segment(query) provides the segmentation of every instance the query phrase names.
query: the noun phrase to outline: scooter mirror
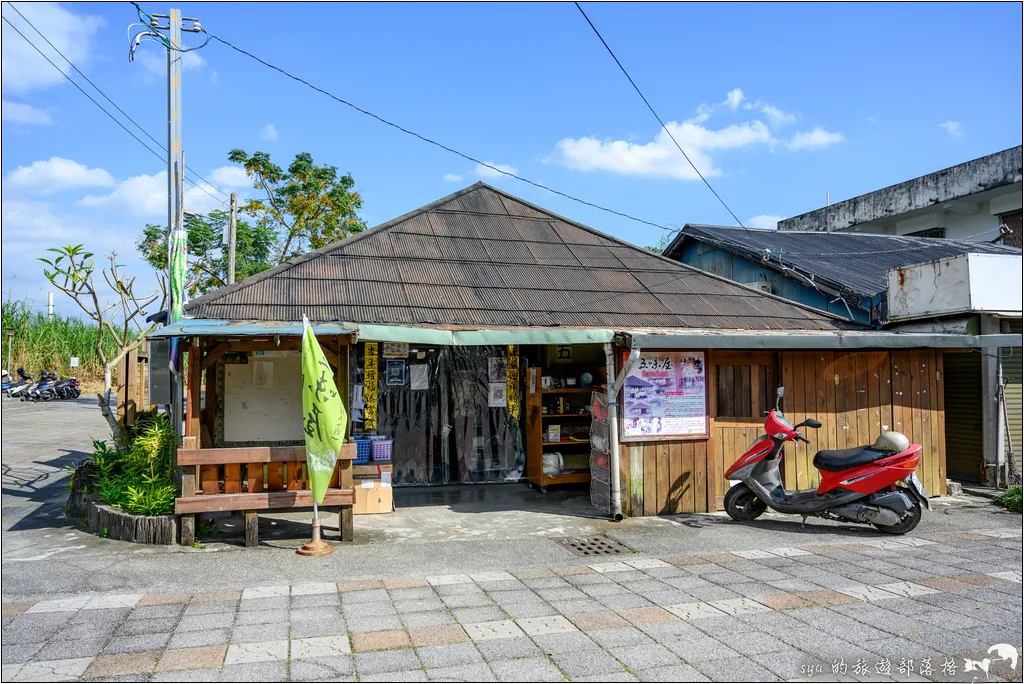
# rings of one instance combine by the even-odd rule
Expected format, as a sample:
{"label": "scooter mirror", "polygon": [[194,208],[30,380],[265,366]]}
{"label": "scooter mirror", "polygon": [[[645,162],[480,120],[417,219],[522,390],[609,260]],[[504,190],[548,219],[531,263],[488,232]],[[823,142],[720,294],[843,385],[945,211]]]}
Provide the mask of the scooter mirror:
{"label": "scooter mirror", "polygon": [[781,401],[783,397],[784,393],[784,387],[781,386],[777,388],[776,397],[777,397],[776,402],[775,408],[777,411],[780,407]]}
{"label": "scooter mirror", "polygon": [[816,429],[820,428],[822,425],[818,420],[808,418],[801,425]]}

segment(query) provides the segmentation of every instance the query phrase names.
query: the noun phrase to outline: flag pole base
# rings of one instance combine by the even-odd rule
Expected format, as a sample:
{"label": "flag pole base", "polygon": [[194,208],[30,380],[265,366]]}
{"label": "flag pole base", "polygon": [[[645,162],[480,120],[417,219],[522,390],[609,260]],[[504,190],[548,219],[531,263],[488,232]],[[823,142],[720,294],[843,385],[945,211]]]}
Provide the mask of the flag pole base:
{"label": "flag pole base", "polygon": [[311,541],[304,544],[296,550],[296,553],[303,556],[324,556],[333,553],[334,548],[321,540],[321,520],[317,517],[312,520],[312,537]]}

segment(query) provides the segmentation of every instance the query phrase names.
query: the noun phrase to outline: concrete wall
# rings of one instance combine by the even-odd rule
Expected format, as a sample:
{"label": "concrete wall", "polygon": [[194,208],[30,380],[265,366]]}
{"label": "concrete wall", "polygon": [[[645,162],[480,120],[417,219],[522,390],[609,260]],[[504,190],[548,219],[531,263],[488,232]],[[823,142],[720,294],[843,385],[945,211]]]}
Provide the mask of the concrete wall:
{"label": "concrete wall", "polygon": [[[887,232],[903,234],[934,227],[946,227],[946,238],[963,238],[981,231],[992,231],[991,237],[998,235],[999,215],[1021,208],[1022,184],[1022,148],[1018,146],[991,155],[894,185],[778,222],[778,230],[826,231],[832,232],[870,225],[866,232]],[[975,239],[987,239],[981,235]]]}
{"label": "concrete wall", "polygon": [[267,351],[262,354],[250,352],[247,364],[226,364],[224,368],[224,441],[229,443],[238,442],[278,442],[303,439],[301,392],[301,354],[297,351]]}

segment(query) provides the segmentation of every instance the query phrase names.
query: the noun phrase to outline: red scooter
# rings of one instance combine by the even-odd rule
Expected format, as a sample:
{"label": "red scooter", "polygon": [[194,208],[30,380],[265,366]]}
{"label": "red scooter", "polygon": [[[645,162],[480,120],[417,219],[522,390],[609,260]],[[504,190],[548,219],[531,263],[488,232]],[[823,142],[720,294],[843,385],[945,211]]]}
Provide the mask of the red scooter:
{"label": "red scooter", "polygon": [[798,440],[810,444],[798,431],[802,427],[821,428],[821,422],[810,418],[794,427],[778,408],[785,389],[780,387],[777,392],[776,407],[767,414],[765,432],[725,473],[730,481],[738,480],[725,495],[724,506],[729,516],[738,521],[751,521],[758,517],[769,507],[778,512],[819,517],[874,525],[877,529],[890,534],[906,534],[920,523],[923,508],[930,508],[927,494],[915,471],[920,459],[921,445],[913,444],[900,432],[885,432],[871,445],[842,450],[817,452],[812,463],[821,473],[818,489],[787,491],[783,486],[779,468],[785,443]]}

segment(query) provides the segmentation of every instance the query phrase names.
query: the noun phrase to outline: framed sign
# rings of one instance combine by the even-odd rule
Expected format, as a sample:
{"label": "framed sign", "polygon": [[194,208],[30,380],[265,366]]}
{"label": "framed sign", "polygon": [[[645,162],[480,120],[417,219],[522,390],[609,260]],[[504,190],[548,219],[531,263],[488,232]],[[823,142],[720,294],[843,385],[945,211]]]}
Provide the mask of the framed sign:
{"label": "framed sign", "polygon": [[663,439],[700,439],[709,437],[709,413],[708,408],[706,355],[704,351],[659,351],[641,352],[640,357],[627,375],[622,387],[621,437],[622,441],[643,441]]}

